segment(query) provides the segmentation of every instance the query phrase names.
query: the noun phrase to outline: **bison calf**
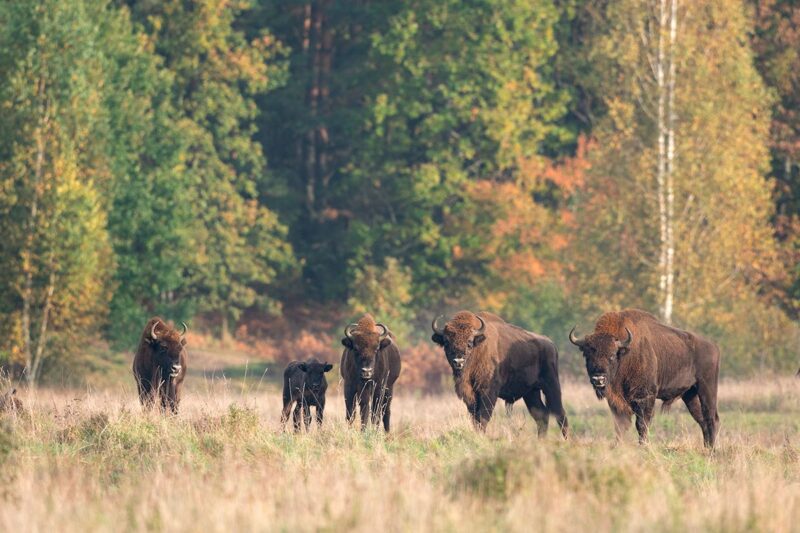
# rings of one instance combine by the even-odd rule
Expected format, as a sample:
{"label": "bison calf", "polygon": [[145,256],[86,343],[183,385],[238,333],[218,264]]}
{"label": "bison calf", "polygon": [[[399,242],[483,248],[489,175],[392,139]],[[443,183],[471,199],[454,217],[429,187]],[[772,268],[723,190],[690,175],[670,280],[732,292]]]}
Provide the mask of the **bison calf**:
{"label": "bison calf", "polygon": [[141,403],[146,408],[151,408],[158,398],[162,412],[168,409],[173,413],[177,413],[181,395],[181,389],[187,370],[187,358],[185,334],[187,330],[185,323],[181,323],[184,330],[180,333],[157,316],[149,320],[143,331],[133,363],[133,373],[137,383]]}
{"label": "bison calf", "polygon": [[663,324],[650,313],[634,309],[605,313],[597,321],[594,332],[581,339],[575,336],[573,328],[569,335],[569,340],[583,352],[588,376],[599,400],[606,399],[614,416],[618,439],[631,424],[631,415],[635,415],[640,444],[646,442],[656,399],[661,399],[666,407],[680,397],[702,430],[705,446],[714,447],[719,425],[717,406],[717,393],[720,359],[720,352],[715,344],[699,335]]}
{"label": "bison calf", "polygon": [[281,419],[281,424],[284,426],[295,403],[293,418],[294,428],[298,432],[301,428],[301,410],[303,415],[306,429],[308,429],[311,421],[310,407],[316,407],[316,420],[321,426],[323,419],[326,397],[327,381],[324,375],[332,369],[332,365],[313,358],[304,362],[294,361],[288,364],[284,372],[283,381],[283,407]]}

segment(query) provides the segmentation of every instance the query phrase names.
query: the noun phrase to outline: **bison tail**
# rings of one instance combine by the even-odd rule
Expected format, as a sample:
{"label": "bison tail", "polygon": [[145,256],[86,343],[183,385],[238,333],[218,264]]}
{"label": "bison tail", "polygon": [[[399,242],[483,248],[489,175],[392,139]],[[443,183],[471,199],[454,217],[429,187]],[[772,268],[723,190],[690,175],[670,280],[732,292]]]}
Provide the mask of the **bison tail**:
{"label": "bison tail", "polygon": [[662,403],[661,410],[661,414],[666,413],[670,411],[672,404],[676,401],[677,397],[672,399],[663,401]]}

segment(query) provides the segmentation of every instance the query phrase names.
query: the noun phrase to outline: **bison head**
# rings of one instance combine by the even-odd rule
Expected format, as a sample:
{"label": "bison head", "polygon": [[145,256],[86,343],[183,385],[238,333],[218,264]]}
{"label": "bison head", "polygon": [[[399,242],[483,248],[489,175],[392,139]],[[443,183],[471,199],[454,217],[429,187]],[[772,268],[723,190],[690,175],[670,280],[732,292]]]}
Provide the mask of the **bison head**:
{"label": "bison head", "polygon": [[162,369],[162,375],[174,378],[180,374],[182,367],[180,361],[181,355],[184,351],[186,340],[185,335],[188,329],[185,323],[181,323],[183,331],[180,333],[160,320],[153,323],[148,340],[150,345],[153,350],[157,363]]}
{"label": "bison head", "polygon": [[630,344],[633,338],[631,331],[626,327],[627,338],[619,339],[609,333],[601,332],[591,334],[582,339],[575,337],[575,326],[569,333],[569,340],[581,350],[585,359],[588,376],[598,398],[604,399],[607,385],[613,380],[618,368],[620,358],[628,352]]}
{"label": "bison head", "polygon": [[438,325],[443,317],[441,315],[433,320],[432,325],[433,334],[431,338],[437,344],[443,347],[448,361],[455,375],[459,375],[466,365],[475,347],[479,346],[486,338],[484,334],[485,328],[485,322],[480,316],[464,311],[456,314],[452,319],[442,326]]}
{"label": "bison head", "polygon": [[298,368],[305,373],[305,381],[306,387],[314,393],[319,393],[328,386],[324,374],[330,371],[334,366],[325,362],[319,362],[317,359],[313,358],[305,362],[299,364]]}
{"label": "bison head", "polygon": [[373,379],[375,360],[378,352],[388,346],[392,341],[387,327],[379,323],[375,323],[371,315],[366,314],[356,323],[348,325],[345,329],[342,344],[347,348],[353,351],[355,366],[359,370],[361,379],[368,380]]}

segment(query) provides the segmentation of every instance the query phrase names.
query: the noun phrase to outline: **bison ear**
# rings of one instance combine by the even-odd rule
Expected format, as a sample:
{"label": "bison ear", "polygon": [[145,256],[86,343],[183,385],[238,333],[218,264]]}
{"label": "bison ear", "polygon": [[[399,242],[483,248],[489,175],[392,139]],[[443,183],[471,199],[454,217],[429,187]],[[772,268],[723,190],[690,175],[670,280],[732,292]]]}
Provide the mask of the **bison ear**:
{"label": "bison ear", "polygon": [[477,334],[473,339],[473,346],[477,346],[484,342],[486,338],[486,336],[482,334]]}
{"label": "bison ear", "polygon": [[350,338],[344,337],[341,342],[342,342],[342,345],[349,349],[351,349],[353,348],[353,344]]}
{"label": "bison ear", "polygon": [[186,338],[184,337],[182,337],[180,341],[180,342],[182,346],[186,346],[187,342]]}
{"label": "bison ear", "polygon": [[384,349],[391,344],[392,340],[391,338],[387,336],[387,337],[383,339],[380,343],[380,349]]}
{"label": "bison ear", "polygon": [[305,363],[300,363],[298,366],[299,369],[303,372],[307,372],[307,364]]}
{"label": "bison ear", "polygon": [[329,372],[331,369],[332,371],[333,366],[332,364],[326,363],[324,366],[324,372]]}
{"label": "bison ear", "polygon": [[432,341],[437,344],[441,346],[445,345],[444,344],[444,340],[443,336],[437,333],[434,333],[431,338]]}
{"label": "bison ear", "polygon": [[629,352],[629,348],[627,347],[619,347],[617,351],[617,357],[621,357],[625,355]]}

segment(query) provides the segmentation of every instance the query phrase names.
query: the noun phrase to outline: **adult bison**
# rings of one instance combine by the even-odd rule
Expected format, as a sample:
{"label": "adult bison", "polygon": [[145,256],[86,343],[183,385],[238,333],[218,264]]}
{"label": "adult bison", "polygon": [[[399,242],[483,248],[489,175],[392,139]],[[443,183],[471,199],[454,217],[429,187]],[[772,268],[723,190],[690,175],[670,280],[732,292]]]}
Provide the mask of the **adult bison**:
{"label": "adult bison", "polygon": [[187,330],[186,324],[182,323],[183,331],[179,332],[159,317],[149,319],[143,331],[133,362],[133,372],[137,383],[141,404],[150,409],[158,398],[163,412],[168,409],[173,413],[177,413],[181,395],[181,389],[187,370],[187,358],[185,334]]}
{"label": "adult bison", "polygon": [[375,322],[371,315],[365,314],[358,322],[347,326],[342,341],[344,348],[341,361],[341,373],[344,383],[344,392],[347,420],[351,424],[355,416],[355,403],[359,404],[362,430],[366,427],[369,419],[371,403],[371,419],[373,424],[377,425],[382,417],[385,432],[390,430],[391,405],[394,384],[401,372],[401,363],[400,354],[393,335],[385,325]]}
{"label": "adult bison", "polygon": [[321,362],[314,358],[304,361],[293,361],[288,364],[284,372],[283,382],[283,406],[281,418],[281,423],[284,427],[292,410],[292,405],[295,404],[293,416],[294,431],[299,431],[301,427],[301,410],[307,431],[311,422],[310,406],[316,407],[316,422],[321,426],[323,419],[326,400],[327,381],[324,374],[332,369],[332,365],[325,362]]}
{"label": "adult bison", "polygon": [[475,314],[468,311],[460,311],[443,325],[439,325],[441,316],[432,321],[433,341],[443,347],[454,376],[456,394],[465,402],[476,426],[483,430],[490,419],[498,397],[506,401],[508,406],[522,397],[536,423],[539,437],[543,437],[547,431],[549,415],[553,413],[559,424],[564,438],[568,437],[568,421],[562,404],[558,368],[558,351],[552,340],[507,323],[500,317],[490,313],[483,312]]}
{"label": "adult bison", "polygon": [[583,353],[589,378],[599,400],[606,399],[614,416],[617,434],[619,438],[630,425],[630,415],[636,415],[636,426],[641,444],[647,441],[648,427],[652,418],[655,400],[660,398],[666,408],[679,397],[683,400],[692,416],[701,427],[706,447],[713,447],[718,430],[717,393],[720,358],[720,352],[715,344],[693,333],[671,327],[660,322],[651,314],[640,310],[628,309],[623,311],[605,313],[597,321],[594,332],[581,339],[575,337],[575,327],[570,331],[569,338]]}

